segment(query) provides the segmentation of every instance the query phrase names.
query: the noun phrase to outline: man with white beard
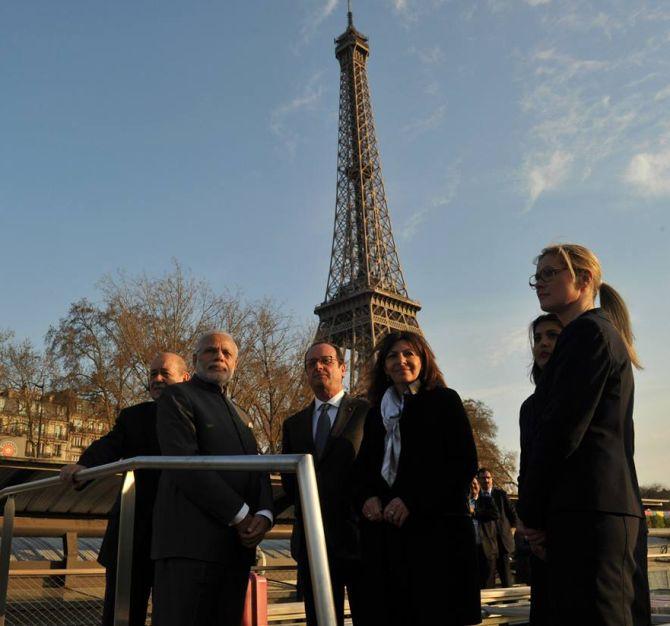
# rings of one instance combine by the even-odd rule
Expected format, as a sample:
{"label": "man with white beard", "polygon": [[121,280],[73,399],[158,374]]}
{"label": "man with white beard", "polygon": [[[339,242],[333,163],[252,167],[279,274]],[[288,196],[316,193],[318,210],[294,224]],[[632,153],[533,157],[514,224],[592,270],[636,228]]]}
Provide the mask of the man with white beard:
{"label": "man with white beard", "polygon": [[[178,626],[194,625],[240,626],[250,567],[255,560],[255,548],[272,525],[272,498],[269,473],[220,470],[164,470],[160,480],[154,515],[152,558],[156,560],[155,571],[153,623],[157,626]],[[257,444],[245,413],[227,397],[226,390],[237,364],[238,348],[231,335],[215,330],[199,338],[193,358],[195,373],[188,382],[166,388],[158,404],[157,432],[162,453],[167,456],[230,455],[257,454]]]}

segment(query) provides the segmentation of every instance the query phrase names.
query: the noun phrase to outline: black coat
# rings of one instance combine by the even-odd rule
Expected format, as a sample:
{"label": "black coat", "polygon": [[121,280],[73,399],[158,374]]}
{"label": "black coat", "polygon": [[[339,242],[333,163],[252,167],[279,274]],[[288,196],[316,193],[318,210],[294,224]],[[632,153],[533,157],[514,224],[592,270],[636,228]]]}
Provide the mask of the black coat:
{"label": "black coat", "polygon": [[[372,407],[366,420],[363,439],[356,466],[357,483],[355,497],[359,512],[367,498],[378,496],[384,506],[395,497],[401,498],[409,511],[409,516],[400,530],[387,523],[363,520],[361,525],[365,592],[370,614],[375,616],[374,624],[472,624],[480,622],[480,601],[475,538],[467,500],[471,482],[477,470],[477,455],[470,423],[458,394],[452,389],[438,388],[431,390],[419,390],[416,395],[406,397],[400,421],[401,447],[396,480],[390,488],[381,474],[384,452],[385,431],[379,406]],[[440,576],[434,575],[436,551],[449,556],[449,566],[441,569]],[[437,622],[435,615],[443,616]]]}
{"label": "black coat", "polygon": [[[100,439],[94,442],[83,452],[78,463],[86,467],[93,467],[117,461],[121,459],[147,455],[155,456],[160,454],[156,430],[156,402],[145,402],[124,409],[120,412],[112,430]],[[153,508],[160,472],[153,470],[139,470],[135,472],[136,492],[134,538],[134,555],[149,557],[152,529]],[[97,560],[106,567],[116,563],[118,545],[120,500],[120,492],[110,513],[110,518]]]}
{"label": "black coat", "polygon": [[475,509],[472,515],[478,524],[479,541],[481,545],[483,552],[487,559],[494,559],[499,555],[498,538],[498,529],[497,525],[500,517],[500,513],[492,497],[480,494],[475,503]]}
{"label": "black coat", "polygon": [[498,488],[492,488],[491,496],[499,513],[496,524],[499,547],[499,554],[511,554],[515,551],[515,546],[512,528],[516,526],[517,520],[516,512],[505,491]]}
{"label": "black coat", "polygon": [[366,422],[363,441],[357,464],[357,478],[356,497],[360,508],[370,496],[380,496],[384,505],[396,496],[400,497],[415,517],[439,514],[443,516],[469,516],[467,501],[471,481],[477,470],[477,455],[470,424],[459,396],[453,389],[438,388],[407,397],[400,422],[401,448],[397,476],[393,486],[389,487],[381,474],[384,452],[385,431],[379,406],[373,407]]}
{"label": "black coat", "polygon": [[539,418],[535,406],[535,394],[531,394],[522,404],[520,408],[519,422],[520,442],[519,473],[517,482],[519,486],[524,482],[527,469],[528,460],[531,455],[532,446],[537,432],[537,425]]}
{"label": "black coat", "polygon": [[[366,401],[345,395],[341,401],[337,415],[321,458],[317,460],[315,455],[315,469],[323,519],[326,542],[331,557],[350,559],[359,557],[358,519],[352,501],[352,478],[354,462],[360,448],[365,420],[369,407]],[[313,431],[314,401],[303,410],[287,418],[283,425],[282,453],[287,454],[315,454]],[[295,505],[296,522],[291,536],[291,553],[298,562],[307,558],[301,509],[295,474],[282,474],[282,484],[290,502]]]}
{"label": "black coat", "polygon": [[517,512],[527,527],[545,529],[547,517],[553,512],[586,511],[642,516],[638,484],[633,457],[634,447],[633,406],[634,384],[631,364],[624,341],[603,310],[593,309],[584,313],[567,325],[559,337],[553,354],[538,384],[534,398],[535,428],[530,454],[523,465]]}
{"label": "black coat", "polygon": [[[253,562],[255,550],[242,547],[235,529],[229,525],[245,503],[249,505],[251,514],[263,509],[273,509],[269,473],[225,470],[164,470],[161,477],[156,500],[152,558],[159,559],[177,557],[228,564],[233,567],[245,568]],[[158,402],[157,432],[162,453],[167,456],[241,455],[257,455],[257,444],[246,415],[223,394],[218,386],[193,377],[190,381],[166,387]]]}

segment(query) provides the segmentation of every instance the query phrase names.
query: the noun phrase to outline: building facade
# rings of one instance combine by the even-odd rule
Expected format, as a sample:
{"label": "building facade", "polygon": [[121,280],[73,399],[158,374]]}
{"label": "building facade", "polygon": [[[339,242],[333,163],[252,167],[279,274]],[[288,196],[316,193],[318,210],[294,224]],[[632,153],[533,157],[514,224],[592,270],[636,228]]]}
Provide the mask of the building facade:
{"label": "building facade", "polygon": [[95,404],[79,398],[71,392],[41,393],[25,390],[0,390],[0,458],[35,458],[53,461],[76,462],[85,448],[108,431],[111,425]]}

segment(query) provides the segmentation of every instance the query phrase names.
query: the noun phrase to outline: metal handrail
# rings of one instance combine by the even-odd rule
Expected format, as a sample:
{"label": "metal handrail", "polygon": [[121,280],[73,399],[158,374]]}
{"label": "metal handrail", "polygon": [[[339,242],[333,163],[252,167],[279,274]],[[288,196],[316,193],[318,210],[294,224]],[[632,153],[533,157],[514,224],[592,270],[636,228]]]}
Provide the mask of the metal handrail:
{"label": "metal handrail", "polygon": [[[141,469],[241,470],[252,471],[265,471],[276,470],[296,473],[303,517],[318,624],[322,626],[336,626],[336,621],[320,504],[312,455],[252,455],[187,457],[183,456],[142,456],[81,470],[76,474],[77,482],[85,482],[118,473],[126,473],[122,487],[114,622],[115,626],[127,626],[129,619],[129,608],[135,497],[134,471]],[[60,477],[51,477],[0,489],[0,499],[7,497],[4,510],[2,541],[0,545],[0,626],[4,626],[5,622],[11,546],[15,508],[14,496],[21,494],[62,484]]]}

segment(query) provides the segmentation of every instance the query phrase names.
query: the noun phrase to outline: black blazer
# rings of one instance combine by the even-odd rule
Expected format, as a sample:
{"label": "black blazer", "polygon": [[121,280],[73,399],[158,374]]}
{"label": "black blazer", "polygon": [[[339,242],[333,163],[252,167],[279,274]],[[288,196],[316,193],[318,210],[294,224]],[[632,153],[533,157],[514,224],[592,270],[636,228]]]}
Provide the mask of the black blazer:
{"label": "black blazer", "polygon": [[516,527],[517,519],[516,512],[505,491],[494,487],[492,490],[491,496],[499,513],[496,523],[499,546],[499,552],[502,554],[510,554],[514,552],[515,548],[514,538],[512,532],[512,527]]}
{"label": "black blazer", "polygon": [[633,458],[634,446],[633,407],[634,383],[631,364],[624,342],[604,311],[593,309],[584,313],[566,326],[559,337],[553,354],[538,384],[534,399],[537,429],[520,487],[517,513],[529,528],[544,528],[549,513],[564,511],[591,511],[642,516],[637,477]]}
{"label": "black blazer", "polygon": [[372,408],[365,423],[364,436],[356,466],[356,480],[355,497],[359,512],[368,497],[379,496],[383,506],[395,497],[400,497],[411,512],[407,522],[413,524],[426,516],[470,516],[467,501],[471,482],[477,470],[477,455],[470,423],[459,396],[453,389],[438,388],[430,390],[419,390],[417,394],[406,398],[400,422],[401,448],[396,479],[390,488],[381,474],[384,452],[385,431],[379,405]]}
{"label": "black blazer", "polygon": [[[160,454],[156,430],[156,404],[152,402],[145,402],[123,409],[120,413],[111,431],[90,445],[82,454],[78,463],[86,467],[93,467],[132,457],[147,455],[155,456]],[[133,547],[135,556],[144,555],[148,560],[152,531],[152,520],[154,503],[160,472],[153,470],[139,470],[135,472],[136,490],[135,519]],[[106,567],[116,563],[118,544],[120,501],[120,492],[111,510],[107,529],[99,552],[98,561]]]}
{"label": "black blazer", "polygon": [[[273,510],[269,473],[223,470],[167,470],[162,472],[155,507],[152,558],[157,559],[177,557],[228,564],[232,567],[246,567],[254,561],[255,550],[242,547],[239,541],[236,530],[229,525],[246,502],[252,514],[262,509]],[[236,455],[257,455],[257,443],[248,422],[248,417],[225,396],[217,385],[208,383],[195,376],[191,380],[166,387],[158,401],[157,433],[162,453],[167,456]]]}
{"label": "black blazer", "polygon": [[498,523],[500,518],[500,514],[499,510],[491,496],[487,496],[480,494],[475,503],[475,509],[471,516],[478,522],[478,531],[480,543],[483,552],[487,559],[492,559],[498,556],[499,552],[498,537]]}
{"label": "black blazer", "polygon": [[522,404],[520,408],[519,422],[520,442],[519,473],[517,481],[517,485],[521,486],[525,478],[529,458],[531,454],[532,447],[537,431],[537,426],[538,418],[535,406],[535,394],[531,394]]}
{"label": "black blazer", "polygon": [[[315,467],[327,546],[330,555],[341,558],[357,558],[359,554],[358,519],[352,503],[352,484],[353,466],[361,444],[365,420],[369,407],[367,401],[345,395],[341,401],[337,415],[321,459],[315,459]],[[286,454],[315,454],[312,425],[314,406],[314,401],[303,410],[287,418],[283,425],[282,452]],[[295,505],[296,524],[291,536],[291,551],[294,558],[300,560],[307,558],[302,516],[295,474],[282,474],[282,484],[290,502]]]}

